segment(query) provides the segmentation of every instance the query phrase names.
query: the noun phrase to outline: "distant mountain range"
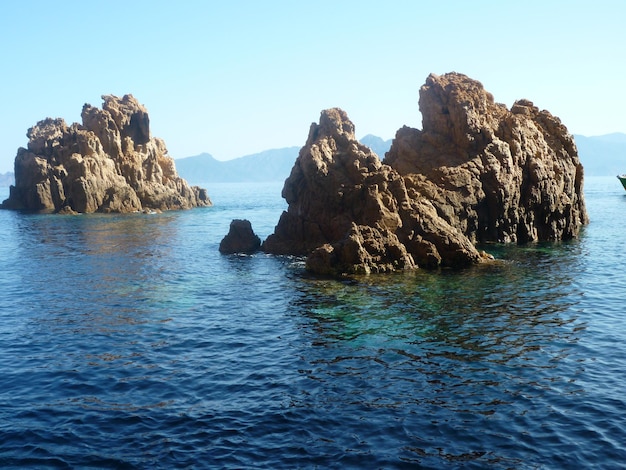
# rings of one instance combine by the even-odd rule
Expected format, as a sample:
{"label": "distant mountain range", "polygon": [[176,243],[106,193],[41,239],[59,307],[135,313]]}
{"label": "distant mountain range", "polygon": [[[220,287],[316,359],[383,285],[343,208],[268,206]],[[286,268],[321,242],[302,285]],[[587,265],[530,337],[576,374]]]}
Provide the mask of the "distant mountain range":
{"label": "distant mountain range", "polygon": [[[259,182],[284,181],[289,175],[298,156],[300,147],[289,147],[285,148],[274,149],[226,161],[219,161],[209,154],[205,153],[195,156],[175,160],[177,172],[191,184],[201,185],[206,183],[229,182]],[[382,159],[390,147],[392,140],[386,141],[379,137],[367,134],[360,142],[372,149]]]}
{"label": "distant mountain range", "polygon": [[[228,182],[257,182],[284,181],[289,175],[301,147],[288,147],[286,148],[274,149],[226,161],[217,160],[208,153],[175,160],[178,173],[191,184],[203,185],[207,183]],[[574,135],[580,158],[585,169],[585,176],[612,176],[626,172],[626,133],[614,133],[600,136],[588,137],[580,135]],[[391,146],[392,140],[385,140],[373,135],[367,135],[360,139],[361,143],[369,147],[382,159]],[[14,183],[13,173],[0,174],[0,186],[8,186]]]}
{"label": "distant mountain range", "polygon": [[268,150],[258,153],[226,161],[221,161],[206,153],[190,157],[175,160],[177,173],[191,184],[201,185],[206,183],[229,182],[257,182],[284,181],[289,174],[298,155],[300,147],[288,147],[286,148]]}
{"label": "distant mountain range", "polygon": [[11,171],[6,173],[0,173],[0,187],[7,187],[13,184],[14,184],[14,175]]}
{"label": "distant mountain range", "polygon": [[[208,154],[203,154],[196,156],[176,160],[176,166],[179,174],[193,184],[220,182],[284,181],[288,177],[299,152],[299,146],[279,149],[269,150],[259,153],[227,161],[218,161]],[[612,176],[626,172],[626,134],[620,133],[615,133],[601,136],[588,137],[580,135],[574,135],[580,158],[585,170],[585,176]],[[382,159],[391,146],[392,140],[385,140],[373,135],[366,135],[359,141],[369,147]]]}
{"label": "distant mountain range", "polygon": [[622,133],[613,133],[601,136],[587,137],[580,135],[574,135],[575,140],[580,158],[585,170],[585,176],[614,176],[618,174],[626,173],[626,134]]}
{"label": "distant mountain range", "polygon": [[368,147],[372,150],[378,155],[381,160],[383,160],[387,151],[390,149],[393,139],[385,140],[379,137],[369,134],[360,139],[360,142]]}

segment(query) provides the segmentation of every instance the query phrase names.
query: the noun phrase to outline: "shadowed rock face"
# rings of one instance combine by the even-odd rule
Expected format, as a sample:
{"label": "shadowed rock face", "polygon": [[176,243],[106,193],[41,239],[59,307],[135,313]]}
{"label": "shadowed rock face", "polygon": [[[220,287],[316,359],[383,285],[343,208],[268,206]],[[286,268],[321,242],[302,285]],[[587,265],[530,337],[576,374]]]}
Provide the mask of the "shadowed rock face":
{"label": "shadowed rock face", "polygon": [[250,221],[245,219],[236,219],[231,222],[229,232],[222,240],[219,247],[219,251],[224,254],[233,254],[237,253],[248,254],[253,253],[259,249],[261,245],[261,239],[253,232]]}
{"label": "shadowed rock face", "polygon": [[420,107],[423,117],[423,131],[406,127],[399,130],[384,161],[404,175],[407,186],[433,202],[439,213],[446,221],[460,229],[473,243],[494,242],[519,242],[569,239],[577,236],[581,227],[588,222],[583,193],[583,170],[573,138],[558,118],[545,111],[540,111],[528,100],[517,101],[509,111],[503,104],[496,104],[491,94],[485,91],[480,83],[460,74],[453,73],[441,76],[430,75],[420,90]]}
{"label": "shadowed rock face", "polygon": [[559,120],[545,111],[540,111],[527,100],[517,101],[509,112],[504,105],[496,104],[480,83],[460,74],[452,73],[439,77],[431,74],[420,91],[420,106],[423,116],[423,131],[406,127],[399,130],[384,163],[369,149],[356,140],[353,125],[344,111],[336,108],[322,111],[319,124],[312,124],[306,144],[301,150],[282,193],[289,205],[263,246],[266,253],[308,255],[307,267],[312,271],[326,274],[384,272],[417,267],[464,266],[491,258],[474,247],[479,242],[519,242],[568,239],[577,236],[581,226],[588,221],[582,192],[583,172],[573,140]]}
{"label": "shadowed rock face", "polygon": [[165,144],[161,139],[150,137],[148,111],[130,94],[121,98],[106,94],[102,110],[86,104],[82,112],[82,126],[75,123],[68,127],[63,119],[44,119],[28,130],[28,147],[19,149],[15,161],[15,186],[11,187],[10,198],[3,202],[2,208],[57,212],[130,212],[144,210],[186,209],[199,206],[210,206],[211,202],[205,190],[197,187],[191,187],[177,175],[173,158],[168,156]]}

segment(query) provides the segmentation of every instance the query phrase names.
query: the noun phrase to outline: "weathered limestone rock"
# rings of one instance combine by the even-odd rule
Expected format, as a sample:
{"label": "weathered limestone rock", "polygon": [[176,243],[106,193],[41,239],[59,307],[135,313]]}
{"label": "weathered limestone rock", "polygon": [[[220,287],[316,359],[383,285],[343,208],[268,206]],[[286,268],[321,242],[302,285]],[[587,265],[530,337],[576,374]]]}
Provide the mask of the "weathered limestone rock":
{"label": "weathered limestone rock", "polygon": [[86,104],[82,112],[82,125],[75,123],[69,126],[61,119],[46,118],[27,131],[28,147],[19,149],[15,161],[15,184],[1,208],[69,213],[74,212],[130,212],[144,210],[186,209],[199,206],[210,206],[211,202],[204,188],[192,187],[177,175],[173,159],[169,157],[164,141],[150,136],[148,112],[131,94],[121,98],[106,94],[102,110]]}
{"label": "weathered limestone rock", "polygon": [[219,251],[224,254],[244,253],[245,254],[253,253],[259,249],[261,245],[261,239],[254,233],[249,220],[236,219],[231,221],[229,232],[222,240],[219,247]]}
{"label": "weathered limestone rock", "polygon": [[503,105],[496,104],[480,83],[460,74],[452,73],[439,77],[431,74],[420,91],[420,107],[423,117],[423,131],[405,127],[399,130],[384,161],[356,140],[353,125],[344,111],[335,108],[322,112],[319,124],[312,124],[306,144],[301,150],[282,193],[289,205],[261,249],[269,253],[307,255],[307,269],[326,274],[384,272],[415,267],[466,266],[493,258],[477,250],[476,244],[486,242],[525,242],[539,240],[560,240],[575,237],[588,221],[582,192],[583,172],[573,140],[559,120],[546,111],[540,111],[527,100],[517,101],[510,111]]}

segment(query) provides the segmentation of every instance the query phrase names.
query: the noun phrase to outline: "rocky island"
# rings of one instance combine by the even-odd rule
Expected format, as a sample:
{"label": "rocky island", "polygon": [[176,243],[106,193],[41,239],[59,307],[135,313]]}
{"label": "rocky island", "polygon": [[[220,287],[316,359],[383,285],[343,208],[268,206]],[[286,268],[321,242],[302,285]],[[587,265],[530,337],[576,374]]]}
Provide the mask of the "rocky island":
{"label": "rocky island", "polygon": [[475,247],[488,242],[517,243],[573,239],[588,221],[583,194],[583,170],[573,138],[557,117],[540,110],[527,100],[518,100],[510,109],[496,102],[479,82],[457,72],[440,76],[431,74],[420,90],[419,106],[423,119],[423,130],[404,127],[398,131],[383,161],[371,150],[357,141],[353,124],[343,110],[336,108],[322,111],[319,122],[311,125],[307,142],[301,150],[281,193],[288,204],[272,234],[263,242],[262,249],[269,253],[307,256],[307,267],[310,271],[327,274],[385,272],[416,268],[459,267],[483,262],[491,257]]}
{"label": "rocky island", "polygon": [[121,98],[111,95],[104,95],[102,110],[85,103],[82,112],[82,125],[75,123],[68,126],[63,119],[44,119],[28,130],[28,148],[20,148],[15,159],[15,185],[10,187],[10,196],[0,207],[6,209],[70,213],[113,212],[130,212],[153,210],[187,209],[200,206],[210,206],[211,202],[205,189],[190,185],[177,174],[174,161],[168,154],[164,141],[150,136],[149,117],[146,109],[130,94]]}

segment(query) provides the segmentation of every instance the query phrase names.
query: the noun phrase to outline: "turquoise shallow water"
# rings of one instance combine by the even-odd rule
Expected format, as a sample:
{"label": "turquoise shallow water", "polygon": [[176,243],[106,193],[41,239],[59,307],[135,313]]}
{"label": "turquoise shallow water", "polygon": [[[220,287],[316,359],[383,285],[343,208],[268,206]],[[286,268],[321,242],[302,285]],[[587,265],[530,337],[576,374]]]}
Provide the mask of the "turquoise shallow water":
{"label": "turquoise shallow water", "polygon": [[53,216],[0,212],[0,468],[619,468],[626,465],[626,328],[625,324],[626,282],[621,221],[626,211],[626,193],[615,178],[587,178],[585,191],[591,222],[579,240],[557,244],[488,247],[502,262],[467,270],[366,277],[344,282],[307,276],[299,259],[265,256],[221,256],[217,248],[232,218],[248,218],[262,239],[270,233],[285,205],[280,196],[281,184],[209,185],[215,207],[156,215],[113,215]]}

